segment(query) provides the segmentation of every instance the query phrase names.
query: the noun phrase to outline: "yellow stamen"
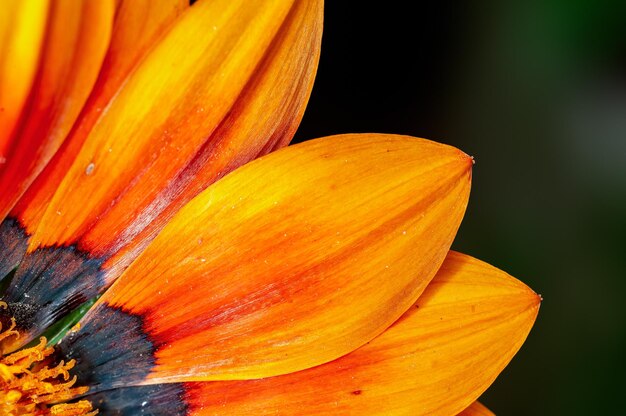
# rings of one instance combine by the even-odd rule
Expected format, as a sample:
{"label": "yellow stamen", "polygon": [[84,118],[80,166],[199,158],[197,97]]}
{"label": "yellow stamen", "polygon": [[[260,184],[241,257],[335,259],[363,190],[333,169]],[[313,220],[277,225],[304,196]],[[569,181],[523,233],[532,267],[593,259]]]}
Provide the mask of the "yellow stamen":
{"label": "yellow stamen", "polygon": [[[74,367],[75,361],[61,362],[51,368],[43,361],[54,352],[54,348],[46,345],[47,341],[45,337],[41,337],[38,345],[3,356],[0,360],[0,414],[9,416],[52,415],[83,416],[96,415],[98,411],[94,411],[90,402],[86,400],[81,400],[75,403],[63,403],[87,392],[89,387],[74,387],[76,376],[70,377],[70,370]],[[15,329],[15,320],[12,318],[10,327],[4,331],[0,328],[0,341],[11,336],[20,336]],[[6,308],[6,303],[0,301],[0,307]]]}
{"label": "yellow stamen", "polygon": [[[12,316],[11,320],[11,324],[8,330],[3,330],[1,322],[0,325],[0,342],[9,337],[14,336],[19,336],[19,333],[15,330],[14,329],[16,325],[16,321]],[[2,301],[0,301],[0,308],[6,309],[8,306],[6,302]]]}

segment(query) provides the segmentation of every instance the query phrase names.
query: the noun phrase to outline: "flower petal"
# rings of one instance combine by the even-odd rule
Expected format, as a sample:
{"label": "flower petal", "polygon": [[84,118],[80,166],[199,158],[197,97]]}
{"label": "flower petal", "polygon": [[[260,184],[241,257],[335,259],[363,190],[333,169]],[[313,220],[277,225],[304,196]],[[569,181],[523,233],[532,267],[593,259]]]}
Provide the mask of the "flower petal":
{"label": "flower petal", "polygon": [[49,161],[64,140],[85,102],[95,82],[108,46],[113,18],[114,5],[113,0],[92,1],[88,0],[58,0],[51,2],[46,30],[41,53],[41,64],[30,92],[29,103],[24,110],[21,123],[15,134],[12,145],[5,151],[6,162],[0,170],[0,187],[3,191],[0,200],[0,219],[3,219],[26,189]]}
{"label": "flower petal", "polygon": [[6,0],[0,9],[0,127],[0,170],[6,162],[8,154],[17,125],[36,75],[46,26],[49,4],[48,0]]}
{"label": "flower petal", "polygon": [[[188,7],[188,1],[184,0],[120,0],[117,6],[111,43],[98,80],[88,106],[89,115],[81,119],[81,129],[89,131],[97,119],[96,115],[101,112],[95,108],[103,109],[135,66],[152,46],[165,34],[172,24]],[[89,119],[89,127],[85,126]]]}
{"label": "flower petal", "polygon": [[436,276],[415,305],[397,323],[376,339],[353,353],[327,364],[297,373],[261,380],[220,383],[196,383],[187,387],[186,401],[191,415],[209,415],[218,410],[226,414],[312,414],[449,415],[458,413],[471,404],[493,381],[522,345],[534,322],[538,311],[540,298],[525,285],[498,269],[465,255],[451,252]]}
{"label": "flower petal", "polygon": [[[198,412],[193,413],[185,399],[185,392],[200,388],[199,383],[170,383],[153,385],[114,389],[90,395],[86,397],[102,415],[131,416],[138,414],[149,414],[186,415],[198,414]],[[496,416],[490,410],[479,402],[475,401],[468,407],[456,416]],[[286,415],[293,414],[293,409],[285,411],[281,409],[272,411],[271,415]],[[227,404],[222,411],[217,409],[207,411],[212,415],[223,414],[229,410]],[[408,413],[399,413],[415,416],[422,414],[416,409],[411,409]],[[307,415],[307,409],[298,409],[296,415]],[[267,414],[263,410],[255,409],[255,414]],[[335,414],[336,409],[328,409],[329,413]],[[373,414],[370,410],[367,415]],[[392,415],[396,413],[385,413]]]}
{"label": "flower petal", "polygon": [[[18,270],[5,300],[13,310],[26,301],[21,297],[28,287],[29,306],[47,305],[19,325],[30,333],[21,340],[26,341],[51,322],[97,294],[112,282],[141,251],[181,206],[208,185],[239,165],[289,141],[300,119],[311,88],[319,53],[322,11],[320,1],[297,2],[292,8],[291,1],[220,1],[196,3],[180,20],[131,75],[93,127],[50,202],[45,202],[46,210],[30,241],[29,252]],[[23,217],[18,222],[31,230]]]}
{"label": "flower petal", "polygon": [[230,110],[266,52],[290,9],[291,1],[256,0],[252,2],[219,0],[198,3],[180,18],[169,33],[149,54],[117,93],[89,134],[80,152],[60,184],[31,240],[30,248],[75,244],[95,257],[105,255],[119,246],[118,239],[138,217],[144,222],[152,216],[142,212],[151,204],[171,178],[187,165]]}
{"label": "flower petal", "polygon": [[0,224],[0,241],[10,241],[12,246],[0,244],[0,279],[18,265],[26,251],[29,236],[41,219],[50,200],[79,151],[88,133],[100,116],[102,111],[139,60],[171,24],[174,19],[186,8],[189,2],[181,0],[133,0],[120,2],[117,6],[111,42],[95,86],[72,133],[32,185],[14,208],[7,219]]}
{"label": "flower petal", "polygon": [[476,401],[467,408],[457,415],[460,416],[495,416],[495,414],[489,410],[486,406],[477,401]]}
{"label": "flower petal", "polygon": [[131,416],[142,415],[163,415],[182,416],[187,415],[187,405],[183,398],[185,392],[184,385],[177,383],[155,385],[123,388],[104,391],[86,396],[85,399],[89,400],[95,408],[99,410],[99,415]]}
{"label": "flower petal", "polygon": [[[86,365],[94,379],[83,382],[103,388],[168,381],[255,378],[291,372],[317,365],[347,354],[382,332],[412,304],[436,272],[444,258],[462,218],[469,194],[472,160],[456,148],[405,136],[373,135],[346,135],[306,142],[269,155],[235,171],[206,190],[183,208],[87,315],[78,334],[60,344],[63,351]],[[133,351],[118,350],[125,345],[133,345]],[[94,355],[93,351],[107,351],[106,355]]]}
{"label": "flower petal", "polygon": [[[161,402],[185,411],[186,415],[210,415],[217,414],[240,415],[259,414],[297,415],[318,414],[347,415],[493,415],[485,407],[474,401],[492,382],[521,346],[532,326],[539,308],[539,297],[522,283],[492,266],[460,253],[450,252],[443,265],[417,302],[402,318],[381,335],[352,353],[323,365],[295,373],[258,380],[204,382],[138,387],[114,390],[115,397],[123,397],[124,406],[138,406],[138,399],[143,397],[149,406]],[[106,397],[107,391],[96,397]]]}

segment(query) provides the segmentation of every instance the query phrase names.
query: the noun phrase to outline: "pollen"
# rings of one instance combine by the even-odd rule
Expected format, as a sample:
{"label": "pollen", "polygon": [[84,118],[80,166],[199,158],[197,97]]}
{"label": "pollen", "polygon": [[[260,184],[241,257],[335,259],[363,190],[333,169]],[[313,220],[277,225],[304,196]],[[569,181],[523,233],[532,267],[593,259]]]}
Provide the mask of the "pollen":
{"label": "pollen", "polygon": [[[10,416],[60,415],[67,416],[85,416],[94,415],[98,413],[87,400],[82,400],[72,403],[65,403],[88,392],[88,387],[76,387],[76,376],[70,377],[70,371],[75,365],[75,360],[71,360],[66,363],[62,361],[52,367],[48,358],[54,352],[54,348],[47,345],[46,337],[41,337],[37,345],[3,356],[0,360],[0,414]],[[14,319],[12,319],[9,327],[5,329],[0,326],[0,341],[13,336],[19,336]],[[6,303],[0,301],[0,307],[6,308]]]}

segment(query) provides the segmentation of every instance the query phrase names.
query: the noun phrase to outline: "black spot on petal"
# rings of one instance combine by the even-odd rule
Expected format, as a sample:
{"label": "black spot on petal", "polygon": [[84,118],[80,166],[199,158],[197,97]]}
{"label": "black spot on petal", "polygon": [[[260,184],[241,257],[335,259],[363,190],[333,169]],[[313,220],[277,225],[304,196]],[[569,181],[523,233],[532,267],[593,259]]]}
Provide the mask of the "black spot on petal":
{"label": "black spot on petal", "polygon": [[144,332],[141,317],[130,314],[116,308],[101,304],[93,309],[78,332],[68,334],[56,347],[56,361],[74,359],[77,363],[72,371],[78,378],[77,385],[89,387],[92,394],[97,392],[139,384],[145,379],[155,364],[154,355],[155,349],[154,344]]}
{"label": "black spot on petal", "polygon": [[92,258],[86,253],[73,246],[68,247],[49,247],[39,249],[25,256],[1,299],[9,304],[9,310],[0,311],[0,322],[9,319],[11,315],[16,318],[18,330],[24,334],[21,340],[22,345],[41,334],[50,325],[66,316],[88,300],[98,295],[104,286],[101,269],[102,259]]}
{"label": "black spot on petal", "polygon": [[99,415],[109,415],[124,416],[139,415],[170,416],[186,415],[188,411],[187,405],[184,398],[185,394],[185,390],[183,384],[177,383],[161,384],[145,386],[128,387],[104,391],[86,396],[85,399],[89,400],[95,408],[99,410]]}
{"label": "black spot on petal", "polygon": [[20,262],[26,251],[29,237],[26,233],[25,229],[21,226],[18,220],[11,218],[7,218],[0,223],[0,280],[6,277]]}

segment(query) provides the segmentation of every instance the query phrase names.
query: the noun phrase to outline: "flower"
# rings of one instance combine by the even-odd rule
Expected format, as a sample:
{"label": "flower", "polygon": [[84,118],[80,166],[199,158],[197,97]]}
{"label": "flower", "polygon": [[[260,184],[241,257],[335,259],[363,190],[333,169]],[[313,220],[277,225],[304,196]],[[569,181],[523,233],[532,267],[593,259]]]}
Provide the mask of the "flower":
{"label": "flower", "polygon": [[153,1],[24,0],[7,4],[0,15],[0,190],[0,273],[3,277],[1,320],[0,405],[4,414],[328,414],[488,414],[476,401],[521,346],[537,316],[539,297],[508,274],[466,255],[448,251],[467,205],[473,159],[449,146],[406,136],[367,134],[327,137],[288,147],[310,94],[319,56],[323,9],[322,0],[204,0],[189,6],[178,0]]}

